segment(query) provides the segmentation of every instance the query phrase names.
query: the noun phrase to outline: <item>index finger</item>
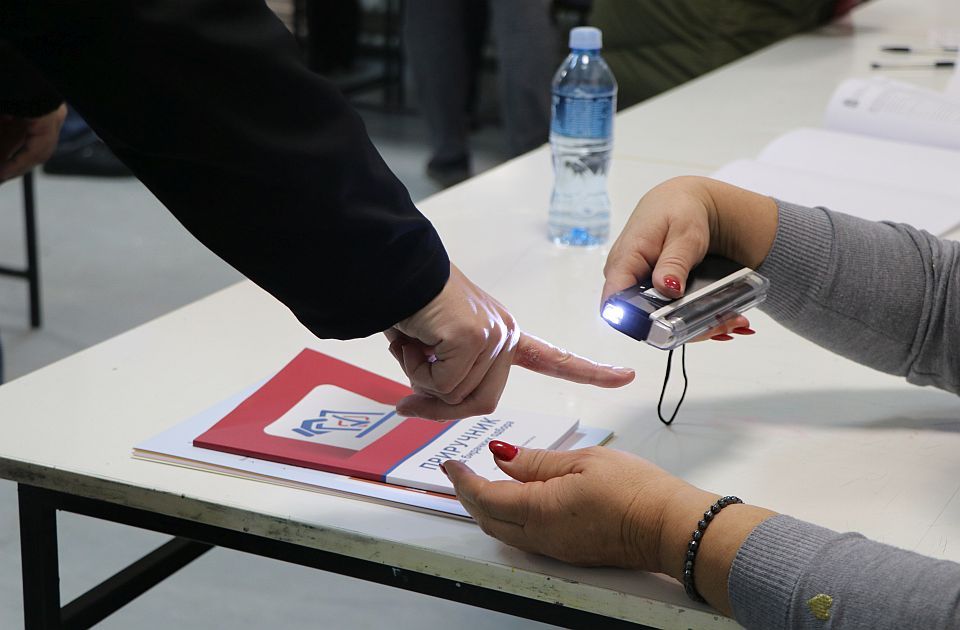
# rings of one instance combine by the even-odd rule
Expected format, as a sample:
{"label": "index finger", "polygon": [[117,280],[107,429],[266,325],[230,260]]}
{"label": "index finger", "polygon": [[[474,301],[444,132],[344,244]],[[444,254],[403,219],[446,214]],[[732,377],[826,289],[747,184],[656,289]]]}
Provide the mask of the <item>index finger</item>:
{"label": "index finger", "polygon": [[612,295],[637,284],[639,278],[647,277],[652,273],[653,267],[635,248],[621,245],[626,232],[615,243],[608,256],[604,269],[604,277],[605,281],[602,289],[601,306]]}
{"label": "index finger", "polygon": [[525,484],[514,481],[490,481],[472,471],[468,466],[459,461],[449,460],[444,463],[444,470],[451,481],[459,499],[472,505],[479,511],[481,517],[486,517],[523,526],[526,520],[528,495],[525,489]]}
{"label": "index finger", "polygon": [[572,353],[526,333],[522,333],[513,360],[514,364],[538,373],[578,383],[608,388],[621,387],[631,382],[636,374],[632,369],[601,364]]}

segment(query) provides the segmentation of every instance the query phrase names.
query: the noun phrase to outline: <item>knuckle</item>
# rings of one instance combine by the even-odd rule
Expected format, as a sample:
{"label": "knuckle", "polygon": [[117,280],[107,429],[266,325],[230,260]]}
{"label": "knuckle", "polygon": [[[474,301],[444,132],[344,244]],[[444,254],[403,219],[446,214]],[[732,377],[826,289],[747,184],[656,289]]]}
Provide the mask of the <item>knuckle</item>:
{"label": "knuckle", "polygon": [[483,401],[476,406],[476,411],[477,415],[485,415],[493,413],[496,409],[496,401],[491,400],[489,401]]}
{"label": "knuckle", "polygon": [[465,395],[461,392],[455,390],[438,397],[445,403],[451,405],[458,405],[462,403],[465,399]]}
{"label": "knuckle", "polygon": [[605,452],[606,452],[604,448],[599,446],[592,446],[585,448],[582,452],[582,456],[586,459],[594,459],[599,457]]}
{"label": "knuckle", "polygon": [[533,454],[532,462],[530,468],[535,478],[540,478],[545,465],[546,453],[548,452],[544,450],[535,450]]}
{"label": "knuckle", "polygon": [[453,381],[453,379],[448,377],[446,378],[442,377],[435,380],[433,384],[433,391],[445,402],[450,402],[455,397],[453,395],[459,383]]}
{"label": "knuckle", "polygon": [[519,350],[518,363],[522,366],[530,368],[533,368],[541,364],[542,360],[542,352],[540,347],[533,345],[526,345]]}
{"label": "knuckle", "polygon": [[490,331],[484,327],[478,327],[469,327],[462,336],[463,341],[471,348],[476,349],[482,348],[486,343],[490,335]]}

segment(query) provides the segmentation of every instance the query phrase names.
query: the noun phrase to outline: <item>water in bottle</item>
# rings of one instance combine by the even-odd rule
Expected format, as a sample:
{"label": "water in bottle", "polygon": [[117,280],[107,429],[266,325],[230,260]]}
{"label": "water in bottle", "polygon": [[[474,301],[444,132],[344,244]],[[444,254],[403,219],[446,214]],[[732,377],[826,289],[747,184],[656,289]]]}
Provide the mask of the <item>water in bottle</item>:
{"label": "water in bottle", "polygon": [[550,137],[555,178],[548,219],[549,238],[559,245],[592,246],[606,242],[609,233],[610,205],[606,184],[612,141],[613,122],[616,109],[617,85],[612,73],[600,53],[602,45],[600,30],[589,26],[571,29],[569,41],[571,52],[557,71],[552,84],[552,117]]}

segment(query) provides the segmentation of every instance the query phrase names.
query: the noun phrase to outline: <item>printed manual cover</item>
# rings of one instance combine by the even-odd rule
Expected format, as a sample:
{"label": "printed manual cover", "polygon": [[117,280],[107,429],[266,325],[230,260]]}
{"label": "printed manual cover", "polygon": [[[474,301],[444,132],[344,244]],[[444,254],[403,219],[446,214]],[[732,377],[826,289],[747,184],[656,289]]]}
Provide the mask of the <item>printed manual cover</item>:
{"label": "printed manual cover", "polygon": [[394,405],[411,391],[405,386],[308,348],[193,442],[193,446],[393,484],[448,494],[453,491],[438,465],[447,458],[467,462],[477,473],[493,479],[505,479],[486,447],[493,438],[529,448],[552,448],[561,443],[579,427],[576,419],[530,413],[506,412],[445,422],[399,416]]}

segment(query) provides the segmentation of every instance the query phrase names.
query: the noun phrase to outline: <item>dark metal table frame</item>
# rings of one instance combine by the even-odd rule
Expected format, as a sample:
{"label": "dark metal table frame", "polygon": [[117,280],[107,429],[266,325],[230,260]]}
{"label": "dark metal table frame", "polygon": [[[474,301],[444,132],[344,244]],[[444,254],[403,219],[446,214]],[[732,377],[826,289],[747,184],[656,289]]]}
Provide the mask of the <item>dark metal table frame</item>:
{"label": "dark metal table frame", "polygon": [[28,284],[29,298],[29,314],[31,328],[38,328],[42,325],[40,286],[39,257],[37,239],[34,175],[32,171],[25,174],[22,178],[22,187],[24,218],[26,265],[22,268],[0,266],[0,276],[9,276],[25,280]]}
{"label": "dark metal table frame", "polygon": [[[60,628],[71,629],[91,627],[216,546],[232,549],[420,593],[568,628],[643,628],[647,627],[593,613],[422,573],[238,531],[105,501],[18,483],[25,628],[29,630]],[[57,511],[64,511],[171,535],[173,539],[62,607],[60,599],[57,526]]]}

